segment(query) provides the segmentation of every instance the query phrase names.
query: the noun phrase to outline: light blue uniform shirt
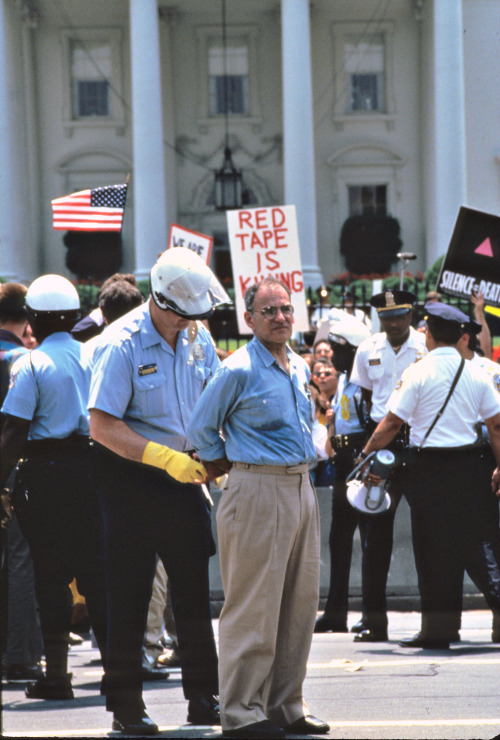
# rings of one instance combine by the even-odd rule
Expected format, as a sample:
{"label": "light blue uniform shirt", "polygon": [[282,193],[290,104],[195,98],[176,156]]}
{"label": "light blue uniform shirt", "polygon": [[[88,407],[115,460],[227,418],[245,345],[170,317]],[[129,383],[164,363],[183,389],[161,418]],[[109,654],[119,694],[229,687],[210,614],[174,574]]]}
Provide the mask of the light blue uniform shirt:
{"label": "light blue uniform shirt", "polygon": [[87,403],[90,381],[90,368],[81,364],[81,344],[65,332],[58,332],[46,338],[38,348],[18,359],[12,367],[10,387],[2,407],[3,413],[31,421],[28,440],[36,440],[50,438],[63,439],[74,433],[88,436],[89,430]]}
{"label": "light blue uniform shirt", "polygon": [[[230,461],[257,464],[294,466],[298,464],[315,460],[316,454],[312,440],[313,410],[309,389],[309,370],[305,361],[287,348],[290,365],[290,376],[282,369],[268,350],[254,337],[247,345],[239,349],[222,364],[202,395],[195,408],[188,429],[188,437],[201,459],[209,461],[226,456]],[[222,428],[224,440],[219,436]]]}
{"label": "light blue uniform shirt", "polygon": [[360,422],[357,409],[361,412],[362,406],[362,392],[360,386],[351,382],[348,378],[347,373],[344,373],[339,376],[337,391],[332,404],[335,422],[335,433],[345,435],[363,432],[364,428]]}
{"label": "light blue uniform shirt", "polygon": [[147,439],[180,451],[192,449],[187,443],[186,430],[195,405],[207,381],[220,365],[209,333],[202,324],[198,324],[198,335],[194,343],[194,361],[188,365],[189,343],[186,330],[179,332],[175,352],[154,328],[147,303],[134,309],[109,327],[102,336],[102,340],[94,351],[89,409],[96,408],[123,420],[130,428]]}

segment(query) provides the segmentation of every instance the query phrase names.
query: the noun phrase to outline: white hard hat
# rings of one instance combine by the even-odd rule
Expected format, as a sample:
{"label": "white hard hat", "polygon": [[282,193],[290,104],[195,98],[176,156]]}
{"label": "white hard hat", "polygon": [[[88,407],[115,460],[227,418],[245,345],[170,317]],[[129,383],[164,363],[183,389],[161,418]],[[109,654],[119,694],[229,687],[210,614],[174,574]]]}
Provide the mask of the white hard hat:
{"label": "white hard hat", "polygon": [[48,274],[40,277],[34,280],[29,287],[26,296],[26,306],[29,312],[34,316],[55,314],[65,316],[73,317],[80,311],[80,299],[75,287],[69,280],[61,276],[52,274]]}
{"label": "white hard hat", "polygon": [[332,326],[328,337],[329,341],[342,344],[346,341],[354,347],[358,347],[364,339],[368,338],[371,334],[369,330],[363,322],[353,316],[347,315]]}
{"label": "white hard hat", "polygon": [[192,250],[182,247],[167,249],[160,257],[151,270],[150,279],[151,294],[157,306],[163,310],[170,310],[180,316],[190,319],[200,319],[209,317],[213,312],[216,306],[223,303],[231,303],[230,298],[203,259]]}

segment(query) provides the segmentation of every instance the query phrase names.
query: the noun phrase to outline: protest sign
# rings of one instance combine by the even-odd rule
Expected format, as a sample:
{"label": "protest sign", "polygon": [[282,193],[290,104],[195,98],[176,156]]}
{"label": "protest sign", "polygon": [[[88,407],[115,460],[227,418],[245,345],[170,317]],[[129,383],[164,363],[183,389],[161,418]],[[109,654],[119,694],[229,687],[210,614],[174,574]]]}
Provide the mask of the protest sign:
{"label": "protest sign", "polygon": [[208,236],[182,227],[176,224],[171,225],[168,248],[177,247],[184,247],[196,252],[208,265],[213,241],[213,237]]}
{"label": "protest sign", "polygon": [[470,299],[472,291],[481,291],[487,304],[500,307],[500,217],[461,206],[451,240],[441,270],[436,289],[445,294]]}
{"label": "protest sign", "polygon": [[234,281],[238,328],[241,334],[251,333],[244,319],[244,292],[254,282],[259,282],[265,277],[269,276],[284,281],[291,293],[291,301],[295,309],[294,320],[294,330],[299,331],[308,331],[309,324],[300,256],[295,206],[276,206],[272,207],[226,211]]}

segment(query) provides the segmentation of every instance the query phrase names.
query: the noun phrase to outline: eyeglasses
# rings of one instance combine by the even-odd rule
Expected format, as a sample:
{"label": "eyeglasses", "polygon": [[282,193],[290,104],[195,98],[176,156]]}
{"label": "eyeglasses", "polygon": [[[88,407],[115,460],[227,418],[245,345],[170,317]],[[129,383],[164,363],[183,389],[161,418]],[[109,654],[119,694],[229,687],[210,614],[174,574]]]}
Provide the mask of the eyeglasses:
{"label": "eyeglasses", "polygon": [[318,377],[332,377],[333,375],[333,373],[329,371],[323,372],[325,371],[321,371],[317,373]]}
{"label": "eyeglasses", "polygon": [[294,313],[294,307],[290,304],[286,304],[281,306],[268,306],[261,309],[257,311],[254,309],[249,312],[253,314],[257,312],[261,314],[265,318],[269,320],[275,319],[279,310],[285,318],[290,318]]}

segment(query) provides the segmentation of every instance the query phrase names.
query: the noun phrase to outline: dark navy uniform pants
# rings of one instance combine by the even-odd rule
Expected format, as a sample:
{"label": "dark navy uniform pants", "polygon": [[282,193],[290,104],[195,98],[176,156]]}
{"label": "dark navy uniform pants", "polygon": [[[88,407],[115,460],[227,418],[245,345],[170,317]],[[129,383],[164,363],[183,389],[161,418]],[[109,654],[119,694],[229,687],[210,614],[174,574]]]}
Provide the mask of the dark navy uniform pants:
{"label": "dark navy uniform pants", "polygon": [[13,502],[23,533],[29,544],[33,560],[36,596],[39,604],[42,633],[47,662],[47,675],[62,673],[65,667],[73,603],[69,585],[75,576],[79,591],[86,599],[91,624],[104,660],[107,633],[101,514],[90,476],[92,451],[83,437],[81,441],[45,440],[28,444],[26,456],[17,474],[14,491]]}
{"label": "dark navy uniform pants", "polygon": [[173,609],[178,637],[184,695],[188,699],[218,694],[218,675],[217,656],[212,626],[209,599],[209,558],[213,551],[210,512],[201,486],[178,483],[159,469],[125,460],[99,446],[96,470],[96,486],[103,514],[109,622],[107,660],[107,710],[117,712],[124,710],[133,713],[142,711],[142,647],[156,566],[157,555],[161,558],[171,584]]}
{"label": "dark navy uniform pants", "polygon": [[482,464],[482,453],[480,448],[445,449],[438,448],[416,452],[416,461],[412,468],[408,496],[411,512],[412,536],[422,609],[422,630],[427,637],[454,640],[458,628],[461,610],[464,571],[472,568],[475,580],[492,608],[498,612],[500,606],[500,574],[496,555],[499,551],[498,512],[492,519],[492,499],[486,488],[487,481]]}
{"label": "dark navy uniform pants", "polygon": [[[386,587],[392,555],[394,522],[396,511],[403,494],[405,483],[404,468],[395,468],[391,475],[389,489],[391,504],[388,510],[380,514],[363,516],[363,525],[361,529],[361,542],[363,554],[362,565],[362,618],[366,628],[375,631],[386,632],[388,623],[387,614]],[[398,436],[387,448],[394,452],[397,458],[401,455],[400,445],[407,430],[403,426],[403,430]],[[372,421],[368,431],[369,437],[378,424]]]}
{"label": "dark navy uniform pants", "polygon": [[346,449],[342,448],[336,451],[335,463],[336,477],[332,494],[332,518],[329,538],[330,558],[330,580],[329,591],[324,614],[329,621],[338,627],[345,627],[347,622],[350,568],[352,559],[353,537],[359,524],[362,541],[364,535],[365,517],[352,506],[347,499],[347,490],[345,480],[354,467],[354,460],[357,450]]}

